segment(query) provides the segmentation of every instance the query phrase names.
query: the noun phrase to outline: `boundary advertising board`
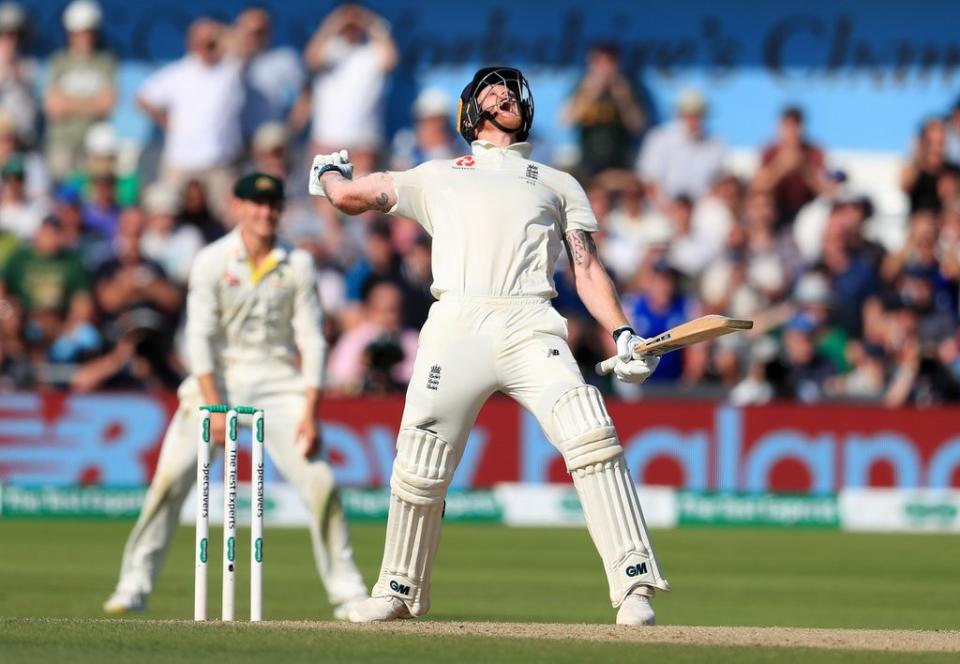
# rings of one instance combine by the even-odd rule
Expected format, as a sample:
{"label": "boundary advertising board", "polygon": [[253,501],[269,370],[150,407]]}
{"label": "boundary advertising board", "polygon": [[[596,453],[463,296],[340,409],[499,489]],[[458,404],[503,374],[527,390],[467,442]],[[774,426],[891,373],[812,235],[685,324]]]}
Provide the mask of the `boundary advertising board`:
{"label": "boundary advertising board", "polygon": [[[610,400],[609,407],[622,441],[628,463],[636,481],[644,485],[668,486],[693,492],[835,494],[846,488],[960,488],[960,411],[955,409],[897,410],[849,406],[807,406],[788,404],[741,409],[710,402],[651,401],[632,403]],[[17,393],[0,395],[0,483],[39,486],[141,486],[147,484],[155,468],[164,429],[177,403],[170,393],[77,395]],[[544,436],[536,420],[508,399],[492,399],[483,409],[472,432],[453,483],[455,489],[487,488],[505,482],[533,484],[569,482],[562,459]],[[327,400],[321,411],[326,451],[342,486],[374,488],[387,485],[394,455],[394,443],[403,403],[401,398]],[[241,438],[240,479],[249,479],[249,456]],[[267,482],[280,482],[276,469],[268,464]]]}

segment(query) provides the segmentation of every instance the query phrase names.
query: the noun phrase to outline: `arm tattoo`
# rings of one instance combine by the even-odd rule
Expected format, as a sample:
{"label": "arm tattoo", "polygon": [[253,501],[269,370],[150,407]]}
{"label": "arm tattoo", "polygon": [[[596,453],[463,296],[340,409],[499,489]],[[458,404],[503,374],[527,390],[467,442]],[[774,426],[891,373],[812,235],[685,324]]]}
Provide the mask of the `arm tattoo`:
{"label": "arm tattoo", "polygon": [[374,207],[379,210],[385,212],[389,211],[390,207],[388,200],[388,195],[384,192],[379,193],[374,200]]}
{"label": "arm tattoo", "polygon": [[571,262],[576,266],[584,265],[588,261],[588,257],[597,257],[597,249],[591,234],[587,233],[582,230],[574,230],[566,233],[567,247]]}

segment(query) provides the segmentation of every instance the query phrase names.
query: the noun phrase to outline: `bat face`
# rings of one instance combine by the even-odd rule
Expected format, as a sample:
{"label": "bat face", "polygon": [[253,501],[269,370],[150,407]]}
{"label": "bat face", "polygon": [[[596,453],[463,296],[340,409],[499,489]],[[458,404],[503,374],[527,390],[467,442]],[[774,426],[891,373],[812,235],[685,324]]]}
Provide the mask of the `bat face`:
{"label": "bat face", "polygon": [[[649,355],[659,356],[691,345],[741,330],[748,330],[753,328],[753,322],[749,320],[734,319],[718,315],[707,315],[679,325],[649,340],[644,346],[638,348],[634,351],[638,356]],[[596,364],[596,370],[601,375],[605,375],[613,370],[619,358],[615,356]]]}
{"label": "bat face", "polygon": [[748,320],[734,319],[716,315],[709,315],[682,324],[673,328],[650,340],[642,349],[642,354],[649,354],[660,355],[740,330],[745,330],[753,328],[753,322]]}

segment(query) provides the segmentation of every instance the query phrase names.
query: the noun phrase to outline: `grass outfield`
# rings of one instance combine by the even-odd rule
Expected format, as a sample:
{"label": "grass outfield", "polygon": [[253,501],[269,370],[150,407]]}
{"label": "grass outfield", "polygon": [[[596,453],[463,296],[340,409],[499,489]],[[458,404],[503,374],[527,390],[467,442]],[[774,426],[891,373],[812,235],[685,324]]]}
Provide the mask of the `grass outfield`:
{"label": "grass outfield", "polygon": [[[531,639],[529,634],[460,634],[401,627],[401,631],[332,629],[328,626],[231,626],[162,622],[77,620],[101,618],[100,607],[115,582],[122,545],[132,523],[0,520],[0,661],[124,661],[134,656],[141,661],[198,661],[217,653],[229,653],[231,661],[498,661],[636,661],[640,656],[665,655],[672,661],[904,661],[905,653],[893,653],[650,643],[630,644],[600,641]],[[655,604],[661,625],[791,626],[809,628],[956,629],[960,598],[956,590],[956,538],[947,536],[871,535],[813,531],[705,529],[655,532],[653,540],[674,592],[658,596]],[[495,526],[447,525],[435,570],[431,621],[474,621],[611,624],[614,614],[607,601],[604,576],[585,530],[507,529]],[[332,617],[314,567],[305,530],[267,529],[264,616],[269,620],[328,620]],[[152,599],[147,619],[186,619],[192,615],[192,528],[182,528]],[[383,524],[356,524],[353,529],[358,561],[368,583],[374,579],[382,548]],[[247,533],[242,530],[237,615],[246,615]],[[211,565],[210,615],[219,612],[219,566]],[[957,661],[957,653],[910,653],[910,661]],[[219,553],[218,531],[213,532],[213,551]]]}

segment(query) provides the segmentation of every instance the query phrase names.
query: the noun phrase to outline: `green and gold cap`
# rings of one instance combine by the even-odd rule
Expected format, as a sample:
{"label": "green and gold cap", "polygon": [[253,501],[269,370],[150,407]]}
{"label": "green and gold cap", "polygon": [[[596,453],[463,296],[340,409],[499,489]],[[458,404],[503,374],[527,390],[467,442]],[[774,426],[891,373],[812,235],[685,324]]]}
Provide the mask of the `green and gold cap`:
{"label": "green and gold cap", "polygon": [[283,181],[275,176],[260,172],[254,172],[238,179],[235,183],[233,193],[236,198],[247,200],[284,200],[285,196]]}

